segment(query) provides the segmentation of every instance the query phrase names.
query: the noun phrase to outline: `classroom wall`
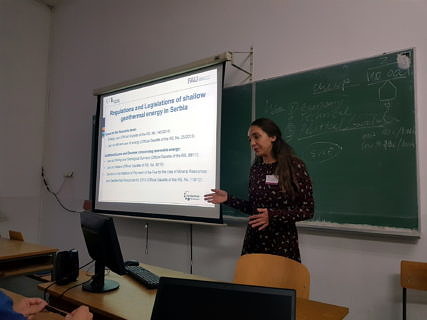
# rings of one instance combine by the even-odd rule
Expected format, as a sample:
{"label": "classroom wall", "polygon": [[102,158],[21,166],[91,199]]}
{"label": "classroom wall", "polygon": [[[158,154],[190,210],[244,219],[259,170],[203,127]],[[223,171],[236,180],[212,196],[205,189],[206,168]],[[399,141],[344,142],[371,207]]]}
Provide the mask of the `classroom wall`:
{"label": "classroom wall", "polygon": [[50,29],[50,11],[46,6],[35,1],[21,0],[0,0],[0,235],[7,236],[8,230],[12,229],[22,231],[26,239],[39,242],[39,230],[41,195],[40,173],[42,164],[46,100],[47,90],[48,56]]}
{"label": "classroom wall", "polygon": [[[427,155],[425,94],[423,89],[426,85],[427,42],[425,37],[427,2],[420,0],[323,0],[280,0],[156,1],[71,0],[59,2],[52,17],[53,29],[49,108],[46,114],[46,131],[44,160],[48,181],[68,208],[79,211],[89,192],[91,119],[96,109],[96,100],[91,93],[94,89],[200,59],[224,51],[246,51],[253,44],[255,52],[255,81],[416,46],[417,116],[417,130],[421,237],[419,241],[323,231],[313,232],[300,230],[300,243],[303,261],[311,271],[311,299],[350,307],[350,315],[345,319],[401,319],[401,292],[399,284],[399,264],[401,259],[427,261],[427,244],[424,231],[427,225],[426,208],[426,173]],[[220,280],[231,280],[235,262],[240,253],[246,223],[233,221],[226,227],[193,226],[192,252],[190,248],[190,229],[188,225],[116,218],[116,225],[125,258],[135,258],[141,261],[187,272],[192,268],[194,273]],[[82,264],[88,259],[79,227],[78,215],[64,211],[50,195],[43,189],[39,232],[40,242],[66,249],[78,248]],[[408,317],[412,319],[424,319],[427,312],[427,295],[411,291],[409,295]],[[29,183],[39,184],[39,178],[35,175],[28,178]],[[63,174],[74,171],[74,178],[64,179]],[[16,207],[12,212],[17,216],[25,214]],[[39,163],[30,159],[36,173]],[[232,77],[227,80],[227,85],[234,85]]]}

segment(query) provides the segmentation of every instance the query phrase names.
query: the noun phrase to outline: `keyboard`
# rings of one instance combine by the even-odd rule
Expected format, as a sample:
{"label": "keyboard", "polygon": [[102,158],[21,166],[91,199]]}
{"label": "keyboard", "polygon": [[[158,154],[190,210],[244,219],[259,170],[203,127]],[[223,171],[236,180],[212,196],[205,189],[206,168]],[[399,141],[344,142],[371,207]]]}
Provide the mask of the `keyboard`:
{"label": "keyboard", "polygon": [[154,289],[158,288],[159,283],[159,279],[160,277],[148,270],[140,266],[125,266],[125,268],[127,272],[127,274],[142,284],[147,288],[150,289]]}

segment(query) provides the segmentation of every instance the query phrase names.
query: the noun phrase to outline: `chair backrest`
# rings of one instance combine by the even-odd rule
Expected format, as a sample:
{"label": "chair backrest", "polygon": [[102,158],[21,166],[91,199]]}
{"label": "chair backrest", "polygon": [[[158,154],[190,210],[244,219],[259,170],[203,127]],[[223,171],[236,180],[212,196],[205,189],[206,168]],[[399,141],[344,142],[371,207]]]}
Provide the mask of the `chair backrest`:
{"label": "chair backrest", "polygon": [[423,262],[406,261],[402,260],[401,263],[401,284],[402,288],[405,288],[421,290],[427,290],[427,263]]}
{"label": "chair backrest", "polygon": [[24,241],[24,238],[22,233],[18,231],[10,230],[9,231],[9,236],[10,240],[13,240]]}
{"label": "chair backrest", "polygon": [[237,262],[233,282],[240,284],[254,285],[271,287],[295,289],[297,297],[308,299],[309,297],[310,283],[310,275],[308,269],[302,264],[286,257],[268,254],[259,254],[255,253],[242,255]]}

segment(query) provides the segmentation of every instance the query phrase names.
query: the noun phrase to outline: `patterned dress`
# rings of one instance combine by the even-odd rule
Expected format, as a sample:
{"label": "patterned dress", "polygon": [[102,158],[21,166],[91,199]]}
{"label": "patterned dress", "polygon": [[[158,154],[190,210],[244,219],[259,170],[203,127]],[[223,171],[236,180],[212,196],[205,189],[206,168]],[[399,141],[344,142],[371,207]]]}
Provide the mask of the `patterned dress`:
{"label": "patterned dress", "polygon": [[267,208],[269,216],[269,226],[261,231],[248,225],[247,228],[242,251],[242,255],[248,253],[265,253],[284,256],[300,262],[301,261],[298,243],[298,236],[295,222],[312,218],[314,213],[314,204],[311,180],[303,162],[296,157],[292,161],[296,178],[298,183],[298,191],[293,201],[285,192],[281,192],[278,184],[266,183],[266,175],[273,175],[277,166],[277,162],[272,164],[254,163],[250,169],[249,186],[249,201],[240,199],[230,195],[228,200],[224,204],[250,215],[257,214],[257,208]]}

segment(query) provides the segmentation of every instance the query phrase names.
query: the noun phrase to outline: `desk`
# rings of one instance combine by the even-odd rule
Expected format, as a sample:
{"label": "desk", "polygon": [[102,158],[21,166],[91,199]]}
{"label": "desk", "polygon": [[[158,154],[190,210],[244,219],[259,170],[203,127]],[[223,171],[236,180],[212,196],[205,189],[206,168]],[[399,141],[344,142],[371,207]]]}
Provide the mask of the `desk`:
{"label": "desk", "polygon": [[[63,319],[65,318],[58,314],[50,312],[44,312],[44,311],[35,315],[32,319],[33,320],[65,320]],[[2,291],[8,296],[12,299],[14,304],[19,302],[21,299],[25,298],[25,297],[21,295],[5,289],[0,289],[0,291]]]}
{"label": "desk", "polygon": [[[97,318],[108,319],[148,320],[150,319],[156,293],[156,290],[149,290],[128,276],[120,276],[112,272],[107,275],[106,279],[114,280],[120,283],[120,289],[103,294],[86,292],[82,290],[80,286],[71,289],[62,296],[61,295],[66,289],[88,280],[91,277],[81,270],[78,281],[64,286],[52,285],[47,290],[49,293],[52,304],[56,303],[59,307],[64,308],[63,302],[71,304],[71,309],[82,304],[89,306],[92,312],[100,316]],[[348,314],[349,308],[299,298],[297,300],[297,320],[341,320]],[[144,267],[160,276],[213,281],[211,279],[179,272],[164,268],[141,264]],[[42,291],[52,283],[43,283],[38,285]]]}
{"label": "desk", "polygon": [[46,270],[53,269],[53,262],[54,256],[58,249],[52,248],[17,240],[11,240],[3,238],[0,238],[0,278],[3,277],[13,276],[36,272]]}

